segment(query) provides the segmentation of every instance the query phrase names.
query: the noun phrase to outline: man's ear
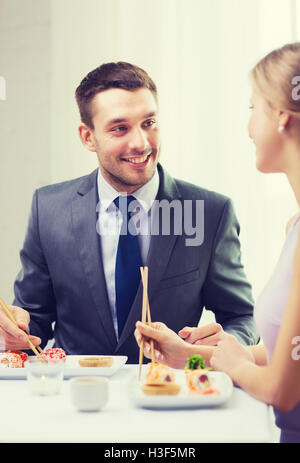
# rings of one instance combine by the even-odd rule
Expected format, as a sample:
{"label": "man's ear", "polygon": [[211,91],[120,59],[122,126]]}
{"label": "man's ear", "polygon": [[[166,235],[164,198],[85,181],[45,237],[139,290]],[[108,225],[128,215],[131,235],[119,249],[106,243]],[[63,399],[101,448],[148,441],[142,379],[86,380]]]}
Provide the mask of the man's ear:
{"label": "man's ear", "polygon": [[93,133],[92,129],[82,122],[78,127],[78,132],[82,143],[89,151],[96,152],[96,147]]}

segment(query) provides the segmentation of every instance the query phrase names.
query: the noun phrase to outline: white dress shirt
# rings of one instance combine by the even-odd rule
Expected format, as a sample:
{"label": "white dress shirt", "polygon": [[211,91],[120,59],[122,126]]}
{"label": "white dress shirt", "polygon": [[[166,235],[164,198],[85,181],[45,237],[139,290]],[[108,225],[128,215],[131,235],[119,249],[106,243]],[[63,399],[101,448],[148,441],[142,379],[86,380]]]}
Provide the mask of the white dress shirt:
{"label": "white dress shirt", "polygon": [[[116,307],[115,280],[115,271],[117,251],[119,238],[122,222],[122,214],[116,206],[114,201],[120,194],[104,179],[99,168],[97,180],[99,201],[97,209],[99,214],[97,224],[97,231],[101,237],[101,248],[104,271],[109,301],[116,335],[119,340]],[[159,176],[156,169],[154,176],[144,185],[132,194],[139,202],[142,207],[139,213],[140,226],[138,235],[143,265],[146,265],[150,243],[151,215],[149,212],[156,197],[159,186]]]}

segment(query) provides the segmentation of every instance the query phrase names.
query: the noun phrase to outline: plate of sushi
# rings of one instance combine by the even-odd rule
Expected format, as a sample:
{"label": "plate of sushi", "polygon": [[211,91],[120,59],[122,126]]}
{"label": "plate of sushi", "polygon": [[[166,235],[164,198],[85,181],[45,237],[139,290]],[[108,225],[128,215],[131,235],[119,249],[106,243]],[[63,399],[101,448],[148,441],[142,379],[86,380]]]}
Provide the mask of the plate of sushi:
{"label": "plate of sushi", "polygon": [[205,361],[201,355],[195,354],[188,358],[184,370],[175,370],[163,364],[152,362],[148,364],[140,382],[136,380],[131,382],[130,387],[130,397],[136,406],[153,409],[195,408],[212,407],[223,404],[232,396],[233,386],[231,379],[224,372],[213,371],[205,365]]}
{"label": "plate of sushi", "polygon": [[[63,349],[59,348],[49,348],[41,354],[41,361],[61,360],[65,361],[64,378],[69,378],[75,376],[111,376],[127,362],[127,356],[115,356],[93,355],[88,356],[82,355],[67,355]],[[0,379],[26,379],[26,362],[28,358],[32,358],[26,352],[20,351],[7,350],[0,352]]]}

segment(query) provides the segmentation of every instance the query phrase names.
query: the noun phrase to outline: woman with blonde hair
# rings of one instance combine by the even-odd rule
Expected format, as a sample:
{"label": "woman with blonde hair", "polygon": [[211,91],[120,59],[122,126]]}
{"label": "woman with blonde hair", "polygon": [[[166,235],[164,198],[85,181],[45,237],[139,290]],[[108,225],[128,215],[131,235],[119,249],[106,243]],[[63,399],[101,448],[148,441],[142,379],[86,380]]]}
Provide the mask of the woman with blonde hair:
{"label": "woman with blonde hair", "polygon": [[[184,356],[196,353],[202,354],[214,369],[226,372],[237,385],[256,398],[273,406],[277,425],[281,430],[280,442],[300,442],[300,209],[297,214],[291,218],[286,227],[286,238],[274,272],[255,304],[254,316],[263,344],[244,347],[232,335],[226,335],[214,346],[189,345],[164,325],[157,322],[153,328],[137,323],[136,338],[139,343],[142,335],[155,340],[157,359],[177,367],[183,366]],[[252,90],[251,105],[252,113],[248,124],[249,135],[256,147],[256,168],[263,173],[285,173],[300,208],[300,43],[293,43],[273,51],[258,62],[251,72]]]}

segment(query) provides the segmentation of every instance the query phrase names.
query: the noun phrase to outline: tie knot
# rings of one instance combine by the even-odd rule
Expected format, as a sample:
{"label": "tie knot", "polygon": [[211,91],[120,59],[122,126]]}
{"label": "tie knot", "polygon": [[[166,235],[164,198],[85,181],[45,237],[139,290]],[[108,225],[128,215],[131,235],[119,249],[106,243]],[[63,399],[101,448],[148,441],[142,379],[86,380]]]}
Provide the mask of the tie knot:
{"label": "tie knot", "polygon": [[130,195],[126,196],[118,196],[114,201],[115,204],[122,214],[124,216],[129,216],[132,211],[136,208],[134,206],[131,210],[130,205],[133,201],[136,201],[137,203],[137,199],[134,196]]}

